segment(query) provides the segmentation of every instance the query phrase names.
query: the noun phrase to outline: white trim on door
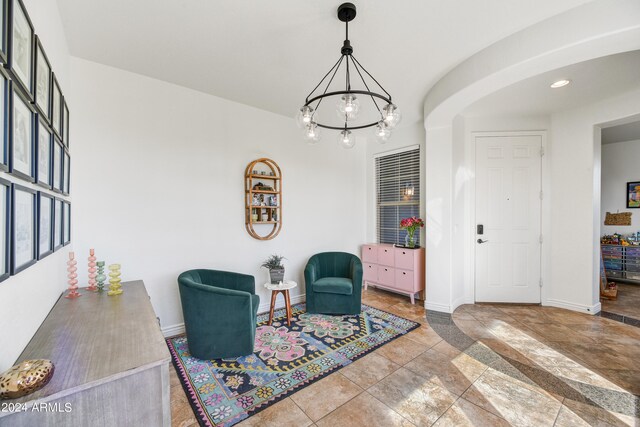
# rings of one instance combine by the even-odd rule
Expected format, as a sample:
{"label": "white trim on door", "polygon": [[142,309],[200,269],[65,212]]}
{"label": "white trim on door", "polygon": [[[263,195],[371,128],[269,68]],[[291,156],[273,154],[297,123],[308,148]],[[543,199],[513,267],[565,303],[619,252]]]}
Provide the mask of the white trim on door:
{"label": "white trim on door", "polygon": [[541,275],[543,283],[541,291],[541,305],[548,305],[547,296],[547,290],[550,283],[550,257],[551,237],[550,222],[551,209],[550,202],[551,200],[549,150],[546,130],[533,130],[529,131],[483,131],[467,133],[465,144],[465,166],[468,172],[469,180],[464,196],[465,204],[464,243],[464,258],[469,261],[465,265],[464,283],[465,293],[464,299],[460,299],[451,307],[452,311],[462,304],[475,304],[475,250],[476,240],[475,225],[476,193],[475,178],[476,173],[475,160],[476,156],[475,141],[476,137],[499,136],[540,136],[544,153],[541,164],[542,186],[543,196],[541,218],[541,227],[543,238],[541,254]]}

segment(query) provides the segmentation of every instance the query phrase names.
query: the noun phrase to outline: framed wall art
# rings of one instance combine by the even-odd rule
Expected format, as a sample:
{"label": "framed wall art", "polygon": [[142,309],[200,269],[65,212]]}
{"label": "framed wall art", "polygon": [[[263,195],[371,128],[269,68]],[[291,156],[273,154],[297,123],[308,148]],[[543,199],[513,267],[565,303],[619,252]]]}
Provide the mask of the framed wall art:
{"label": "framed wall art", "polygon": [[51,166],[52,160],[52,151],[53,135],[46,122],[44,116],[38,115],[37,141],[36,158],[36,163],[37,167],[36,174],[36,183],[50,190],[52,186],[52,170]]}
{"label": "framed wall art", "polygon": [[63,200],[56,198],[54,200],[54,211],[53,242],[53,250],[56,251],[63,246],[63,226],[64,222],[63,213]]}
{"label": "framed wall art", "polygon": [[12,251],[11,274],[14,275],[34,264],[37,258],[36,237],[37,230],[36,213],[36,192],[29,188],[21,186],[17,184],[13,184],[12,204],[12,219],[11,242]]}
{"label": "framed wall art", "polygon": [[34,103],[39,113],[44,117],[45,121],[49,124],[51,123],[51,78],[52,70],[50,64],[41,44],[41,40],[36,36],[35,53],[35,74]]}
{"label": "framed wall art", "polygon": [[40,260],[53,252],[53,219],[54,197],[42,192],[38,192],[38,255],[37,259]]}
{"label": "framed wall art", "polygon": [[63,205],[63,244],[64,246],[68,245],[71,241],[71,206],[69,202],[64,202]]}
{"label": "framed wall art", "polygon": [[66,98],[63,98],[63,107],[62,111],[63,115],[63,142],[64,144],[68,149],[69,145],[69,110],[66,102]]}
{"label": "framed wall art", "polygon": [[0,178],[0,282],[6,279],[10,276],[10,256],[11,214],[11,183],[8,181]]}
{"label": "framed wall art", "polygon": [[636,182],[628,182],[626,187],[627,191],[627,203],[626,208],[640,208],[640,181]]}
{"label": "framed wall art", "polygon": [[56,192],[61,193],[63,188],[63,160],[63,150],[62,143],[55,136],[53,139],[53,148],[52,167],[51,167],[53,176],[52,181],[52,189]]}
{"label": "framed wall art", "polygon": [[33,92],[34,30],[25,7],[21,0],[9,0],[9,18],[8,56],[8,65],[14,81],[22,88],[27,95],[29,101],[33,101]]}
{"label": "framed wall art", "polygon": [[54,131],[58,137],[62,137],[62,94],[57,80],[54,73],[52,73],[52,88],[51,121],[51,126]]}
{"label": "framed wall art", "polygon": [[0,170],[8,171],[8,158],[9,138],[8,115],[10,110],[11,81],[8,75],[0,65]]}
{"label": "framed wall art", "polygon": [[6,65],[7,61],[7,55],[8,33],[8,0],[0,0],[0,62]]}
{"label": "framed wall art", "polygon": [[67,150],[63,148],[63,168],[62,189],[62,193],[67,196],[70,194],[70,156]]}
{"label": "framed wall art", "polygon": [[34,124],[35,118],[35,114],[30,104],[23,93],[14,85],[12,85],[11,95],[11,99],[9,139],[9,168],[10,173],[30,182],[34,182],[35,172],[34,150],[35,142],[35,128]]}

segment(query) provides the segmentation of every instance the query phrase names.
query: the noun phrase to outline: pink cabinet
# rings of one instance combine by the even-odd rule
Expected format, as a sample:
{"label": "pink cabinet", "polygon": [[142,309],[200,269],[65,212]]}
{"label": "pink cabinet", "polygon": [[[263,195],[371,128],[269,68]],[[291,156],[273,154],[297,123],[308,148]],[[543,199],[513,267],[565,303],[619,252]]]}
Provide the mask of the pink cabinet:
{"label": "pink cabinet", "polygon": [[378,266],[375,264],[373,264],[365,262],[364,264],[363,262],[363,281],[369,281],[376,282],[378,277]]}
{"label": "pink cabinet", "polygon": [[368,244],[362,246],[363,278],[365,290],[370,285],[392,291],[409,295],[413,305],[415,294],[425,290],[424,273],[425,269],[424,265],[425,253],[424,248],[414,249],[401,248],[386,244]]}
{"label": "pink cabinet", "polygon": [[362,250],[362,262],[367,263],[376,263],[377,261],[377,251],[378,249],[376,245],[363,245]]}

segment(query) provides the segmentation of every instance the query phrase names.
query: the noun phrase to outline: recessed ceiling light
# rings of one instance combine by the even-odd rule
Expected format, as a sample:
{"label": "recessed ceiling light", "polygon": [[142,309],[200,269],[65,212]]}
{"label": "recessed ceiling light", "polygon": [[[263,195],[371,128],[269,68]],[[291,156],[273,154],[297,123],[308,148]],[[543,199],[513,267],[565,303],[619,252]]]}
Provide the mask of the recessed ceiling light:
{"label": "recessed ceiling light", "polygon": [[560,88],[565,86],[569,84],[572,81],[565,79],[560,80],[556,81],[549,86],[552,88]]}

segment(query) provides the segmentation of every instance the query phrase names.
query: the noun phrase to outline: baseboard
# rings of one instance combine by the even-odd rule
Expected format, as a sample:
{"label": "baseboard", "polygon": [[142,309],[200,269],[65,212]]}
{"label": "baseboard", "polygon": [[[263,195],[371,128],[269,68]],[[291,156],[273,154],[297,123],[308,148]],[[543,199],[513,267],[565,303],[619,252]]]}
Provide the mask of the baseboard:
{"label": "baseboard", "polygon": [[[185,331],[184,327],[184,323],[180,323],[161,328],[164,337],[169,337],[181,334]],[[306,301],[306,294],[302,294],[300,295],[296,295],[291,297],[291,304],[295,304]],[[258,313],[263,313],[269,311],[270,307],[270,300],[259,305],[258,309]],[[276,301],[275,309],[284,308],[284,303],[283,298],[278,298],[277,303]]]}
{"label": "baseboard", "polygon": [[466,304],[473,304],[473,302],[469,302],[468,298],[466,296],[462,296],[453,301],[453,302],[451,306],[452,310],[450,311],[453,312],[461,305]]}
{"label": "baseboard", "polygon": [[180,324],[176,324],[161,328],[161,331],[164,337],[169,337],[182,334],[185,330],[184,327],[184,323],[178,323]]}
{"label": "baseboard", "polygon": [[452,313],[451,308],[451,306],[444,304],[436,303],[432,303],[427,301],[426,303],[425,301],[425,307],[427,310],[445,313]]}
{"label": "baseboard", "polygon": [[553,299],[547,299],[546,304],[547,305],[551,306],[589,314],[596,314],[601,311],[601,304],[599,301],[597,304],[590,306],[559,300]]}
{"label": "baseboard", "polygon": [[[292,305],[295,304],[306,301],[306,294],[301,294],[299,295],[291,296],[290,301]],[[265,301],[259,305],[258,313],[266,312],[270,310],[270,301]],[[279,296],[276,302],[275,309],[283,308],[285,306],[283,298]]]}

